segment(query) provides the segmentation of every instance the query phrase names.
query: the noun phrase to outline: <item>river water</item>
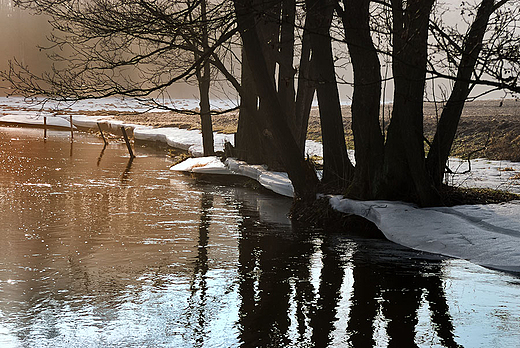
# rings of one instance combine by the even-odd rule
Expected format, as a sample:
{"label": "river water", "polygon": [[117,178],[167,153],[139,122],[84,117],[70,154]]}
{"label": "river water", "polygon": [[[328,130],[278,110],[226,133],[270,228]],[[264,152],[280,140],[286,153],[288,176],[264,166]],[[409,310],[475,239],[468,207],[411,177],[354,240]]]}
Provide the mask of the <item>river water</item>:
{"label": "river water", "polygon": [[76,133],[72,144],[67,132],[52,131],[44,142],[41,130],[0,127],[0,347],[414,347],[514,347],[520,340],[520,277],[482,268],[461,260],[453,260],[416,252],[382,240],[354,237],[332,230],[311,230],[292,225],[286,217],[292,201],[271,193],[225,182],[193,177],[169,171],[170,161],[162,151],[138,147],[137,158],[130,162],[124,145],[115,142],[105,148],[98,137]]}

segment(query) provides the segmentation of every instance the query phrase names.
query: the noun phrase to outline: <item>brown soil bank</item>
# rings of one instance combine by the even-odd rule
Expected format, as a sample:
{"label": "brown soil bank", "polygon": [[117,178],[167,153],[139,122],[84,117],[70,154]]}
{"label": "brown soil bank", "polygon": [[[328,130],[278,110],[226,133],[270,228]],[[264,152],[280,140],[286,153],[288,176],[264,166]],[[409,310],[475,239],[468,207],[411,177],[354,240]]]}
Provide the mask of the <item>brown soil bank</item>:
{"label": "brown soil bank", "polygon": [[[509,100],[489,100],[475,101],[466,103],[452,151],[452,156],[465,157],[471,154],[472,158],[486,158],[500,160],[520,161],[520,100],[507,99]],[[144,124],[159,127],[172,126],[191,129],[200,129],[199,117],[195,115],[187,115],[169,112],[147,113],[114,113],[112,117],[131,123]],[[432,141],[438,118],[443,110],[441,104],[426,103],[424,120],[425,134],[428,139]],[[213,116],[214,131],[232,133],[236,131],[238,112],[231,112],[226,114]],[[319,141],[321,137],[319,123],[319,117],[317,108],[313,108],[309,124],[308,138]],[[351,127],[351,118],[350,107],[344,105],[343,110],[345,129],[349,148],[353,147]],[[388,124],[391,108],[391,104],[385,107],[385,128]]]}

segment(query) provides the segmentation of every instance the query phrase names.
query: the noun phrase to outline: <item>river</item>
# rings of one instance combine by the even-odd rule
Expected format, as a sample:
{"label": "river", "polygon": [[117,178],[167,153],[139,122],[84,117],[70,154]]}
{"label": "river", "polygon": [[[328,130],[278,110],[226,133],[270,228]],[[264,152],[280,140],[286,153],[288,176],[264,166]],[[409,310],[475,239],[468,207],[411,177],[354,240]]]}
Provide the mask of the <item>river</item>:
{"label": "river", "polygon": [[169,171],[171,161],[162,150],[145,147],[136,148],[137,158],[130,162],[124,144],[112,142],[105,149],[100,138],[87,134],[75,134],[72,144],[67,132],[51,131],[44,142],[42,130],[1,127],[0,135],[0,347],[384,347],[389,346],[402,347],[514,347],[520,340],[520,279],[516,276],[483,268],[466,262],[413,251],[386,241],[352,236],[340,231],[308,229],[292,225],[287,216],[291,200],[266,191],[250,188],[248,184],[190,176]]}

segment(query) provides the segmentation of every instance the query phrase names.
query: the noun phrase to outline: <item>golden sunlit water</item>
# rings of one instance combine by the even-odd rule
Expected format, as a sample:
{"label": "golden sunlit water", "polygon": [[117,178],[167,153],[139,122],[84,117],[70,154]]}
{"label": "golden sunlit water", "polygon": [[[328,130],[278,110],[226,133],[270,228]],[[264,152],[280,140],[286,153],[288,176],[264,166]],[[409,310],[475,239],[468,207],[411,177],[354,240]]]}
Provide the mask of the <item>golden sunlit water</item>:
{"label": "golden sunlit water", "polygon": [[385,241],[349,236],[334,230],[314,230],[291,225],[287,217],[292,201],[274,194],[213,178],[197,178],[169,171],[170,161],[163,151],[139,147],[135,149],[137,158],[130,162],[123,143],[115,142],[104,148],[100,137],[76,133],[72,143],[67,132],[50,132],[45,142],[42,130],[1,127],[0,136],[0,347],[387,347],[513,347],[520,339],[520,282],[518,277],[482,268],[460,260],[451,260],[409,250]]}

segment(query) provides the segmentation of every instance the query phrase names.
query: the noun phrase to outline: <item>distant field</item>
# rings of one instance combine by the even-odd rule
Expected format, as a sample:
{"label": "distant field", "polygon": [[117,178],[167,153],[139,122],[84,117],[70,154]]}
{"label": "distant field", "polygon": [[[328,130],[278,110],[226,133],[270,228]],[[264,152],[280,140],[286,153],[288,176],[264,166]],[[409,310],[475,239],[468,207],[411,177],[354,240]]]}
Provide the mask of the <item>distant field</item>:
{"label": "distant field", "polygon": [[[520,101],[512,100],[484,100],[466,103],[452,153],[455,156],[464,157],[476,150],[483,149],[472,154],[472,158],[483,157],[491,159],[520,161]],[[183,128],[196,129],[200,128],[198,115],[188,115],[169,112],[130,113],[126,112],[112,112],[115,118],[130,122],[155,126],[159,127],[172,126]],[[214,130],[226,133],[232,133],[236,131],[238,111],[220,115],[213,116]],[[442,105],[438,104],[437,108],[433,103],[426,103],[424,124],[426,137],[432,140],[437,120],[442,111]],[[321,140],[318,109],[313,107],[309,124],[308,139]],[[343,105],[343,112],[347,144],[348,148],[353,148],[350,107]],[[385,110],[385,126],[388,125],[391,112],[391,105],[386,105]]]}

